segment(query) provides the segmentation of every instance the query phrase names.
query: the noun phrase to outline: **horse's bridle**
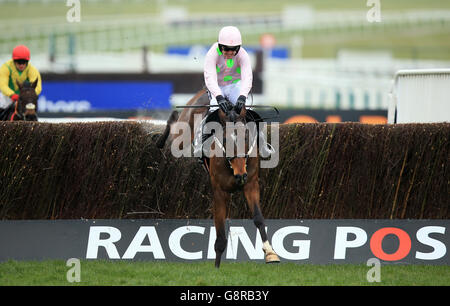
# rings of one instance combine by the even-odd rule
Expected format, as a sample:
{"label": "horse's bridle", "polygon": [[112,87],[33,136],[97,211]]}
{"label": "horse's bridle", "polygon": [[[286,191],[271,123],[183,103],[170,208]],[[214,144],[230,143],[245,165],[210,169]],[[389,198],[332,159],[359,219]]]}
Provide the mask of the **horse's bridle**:
{"label": "horse's bridle", "polygon": [[[215,134],[212,136],[214,137],[214,141],[219,147],[223,152],[228,162],[229,167],[232,168],[231,162],[236,158],[245,158],[245,162],[247,165],[247,161],[249,157],[253,151],[257,143],[257,138],[256,134],[253,138],[253,141],[246,154],[242,155],[237,154],[237,155],[231,157],[227,156],[226,155],[226,149],[221,141],[217,138]],[[255,128],[256,130],[256,125]]]}

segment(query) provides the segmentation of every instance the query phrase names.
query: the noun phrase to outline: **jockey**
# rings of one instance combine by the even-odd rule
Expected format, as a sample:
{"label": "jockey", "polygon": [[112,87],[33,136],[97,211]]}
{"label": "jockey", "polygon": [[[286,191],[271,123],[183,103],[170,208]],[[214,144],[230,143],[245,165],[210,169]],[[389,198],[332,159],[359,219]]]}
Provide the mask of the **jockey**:
{"label": "jockey", "polygon": [[[226,114],[234,108],[238,114],[245,105],[247,97],[252,87],[253,76],[250,58],[247,52],[242,46],[242,39],[239,29],[233,26],[226,26],[219,31],[218,42],[214,43],[206,54],[204,66],[204,79],[210,101],[210,105],[218,105],[221,110]],[[193,141],[194,151],[194,156],[198,157],[202,156],[202,146],[205,136],[211,135],[203,135],[202,131],[204,123],[207,122],[207,117],[212,114],[209,112],[202,122],[202,128],[197,130]],[[274,153],[273,148],[268,144],[263,136],[264,143],[260,149],[263,156],[268,156]]]}
{"label": "jockey", "polygon": [[37,85],[35,89],[37,95],[41,94],[42,86],[40,73],[33,65],[29,64],[30,56],[30,51],[25,45],[19,45],[14,48],[12,54],[12,59],[9,60],[0,67],[0,109],[5,109],[12,105],[15,102],[19,100],[19,89],[17,82],[22,84],[26,81],[32,83],[38,79]]}

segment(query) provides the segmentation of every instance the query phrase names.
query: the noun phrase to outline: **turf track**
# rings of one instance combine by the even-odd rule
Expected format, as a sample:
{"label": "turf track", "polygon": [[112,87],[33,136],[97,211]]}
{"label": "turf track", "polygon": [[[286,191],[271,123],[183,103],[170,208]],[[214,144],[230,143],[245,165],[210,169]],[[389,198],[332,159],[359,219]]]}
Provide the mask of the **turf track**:
{"label": "turf track", "polygon": [[215,269],[212,261],[191,263],[107,261],[90,261],[82,260],[80,267],[80,283],[71,283],[67,281],[66,274],[72,268],[66,266],[66,262],[62,260],[30,262],[9,261],[0,263],[0,285],[25,285],[40,286],[44,285],[59,286],[73,285],[106,286],[114,285],[119,286],[273,286],[339,286],[343,285],[362,286],[371,285],[404,286],[450,286],[450,266],[400,265],[381,265],[380,283],[369,283],[366,276],[371,267],[364,265],[306,265],[290,263],[286,263],[267,265],[263,263],[251,262],[224,262],[219,270]]}

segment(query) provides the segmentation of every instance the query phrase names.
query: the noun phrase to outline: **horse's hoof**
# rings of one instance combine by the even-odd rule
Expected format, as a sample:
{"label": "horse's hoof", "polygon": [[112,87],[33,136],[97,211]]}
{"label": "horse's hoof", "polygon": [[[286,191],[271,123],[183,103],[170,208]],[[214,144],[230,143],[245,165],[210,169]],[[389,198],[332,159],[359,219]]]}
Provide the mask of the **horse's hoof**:
{"label": "horse's hoof", "polygon": [[265,259],[266,263],[279,263],[280,261],[280,260],[277,254],[273,253],[269,254],[266,254],[266,255]]}
{"label": "horse's hoof", "polygon": [[268,263],[279,263],[280,261],[279,257],[278,256],[272,248],[269,242],[267,241],[265,241],[263,245],[263,249],[265,256],[265,262]]}

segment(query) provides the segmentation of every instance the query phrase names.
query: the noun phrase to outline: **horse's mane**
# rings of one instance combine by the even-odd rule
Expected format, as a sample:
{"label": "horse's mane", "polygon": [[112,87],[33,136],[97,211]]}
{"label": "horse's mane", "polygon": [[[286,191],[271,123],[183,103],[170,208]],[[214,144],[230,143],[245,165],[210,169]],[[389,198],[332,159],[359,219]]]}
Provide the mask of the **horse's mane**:
{"label": "horse's mane", "polygon": [[25,80],[22,85],[24,89],[32,88],[32,83],[27,80]]}

